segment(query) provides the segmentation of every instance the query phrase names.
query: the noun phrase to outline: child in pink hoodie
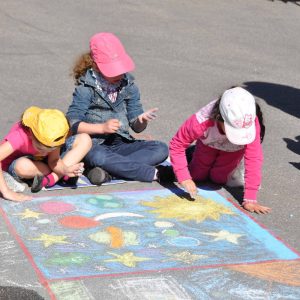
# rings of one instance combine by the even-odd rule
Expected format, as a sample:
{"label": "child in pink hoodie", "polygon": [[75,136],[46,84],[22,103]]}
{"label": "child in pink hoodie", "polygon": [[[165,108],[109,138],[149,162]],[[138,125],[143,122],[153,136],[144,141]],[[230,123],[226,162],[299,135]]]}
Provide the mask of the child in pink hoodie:
{"label": "child in pink hoodie", "polygon": [[[229,178],[244,157],[245,164],[245,172],[244,176],[245,180],[243,206],[247,211],[265,214],[269,212],[270,208],[258,204],[256,199],[258,190],[261,183],[261,171],[263,159],[263,155],[261,143],[263,139],[265,129],[260,108],[251,94],[241,87],[236,87],[225,91],[220,99],[212,101],[186,120],[172,139],[170,143],[170,155],[173,168],[178,181],[191,196],[193,199],[197,192],[197,189],[194,181],[202,181],[209,179],[218,184],[226,184]],[[186,149],[196,140],[195,150],[191,161],[187,163]]]}

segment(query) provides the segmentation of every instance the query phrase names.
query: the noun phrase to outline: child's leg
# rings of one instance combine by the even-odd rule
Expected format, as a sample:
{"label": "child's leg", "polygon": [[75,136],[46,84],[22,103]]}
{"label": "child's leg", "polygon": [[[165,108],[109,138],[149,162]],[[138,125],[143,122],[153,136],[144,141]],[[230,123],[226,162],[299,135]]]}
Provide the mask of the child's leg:
{"label": "child's leg", "polygon": [[[88,134],[82,133],[84,134],[80,134],[73,136],[69,137],[61,149],[61,158],[65,165],[70,166],[79,163],[90,149],[92,144],[91,139]],[[50,187],[54,185],[63,175],[59,175],[49,170],[48,174],[42,173],[46,176],[43,177],[39,176],[35,176],[31,189],[32,192],[36,192],[40,191],[42,187]],[[64,179],[69,180],[69,176]],[[75,180],[77,181],[78,176]]]}
{"label": "child's leg", "polygon": [[63,161],[65,165],[69,166],[73,165],[82,161],[85,156],[91,148],[92,144],[91,138],[88,134],[82,133],[83,134],[78,134],[74,136],[69,137],[66,141],[63,151],[61,155]]}
{"label": "child's leg", "polygon": [[209,147],[205,145],[200,141],[197,141],[197,142],[192,158],[191,162],[189,164],[189,170],[193,180],[198,181],[202,181],[208,179],[210,170],[215,162],[219,152],[221,152],[219,150]]}
{"label": "child's leg", "polygon": [[244,149],[234,152],[230,152],[220,151],[215,163],[210,171],[210,177],[212,181],[217,183],[220,184],[226,184],[229,176],[236,169],[244,155]]}
{"label": "child's leg", "polygon": [[110,174],[117,177],[140,181],[145,182],[152,182],[154,178],[155,174],[155,167],[140,162],[135,160],[134,156],[128,157],[115,152],[114,148],[108,145],[99,144],[101,145],[94,145],[85,158],[85,162],[89,168],[100,167],[102,168]]}
{"label": "child's leg", "polygon": [[36,161],[29,159],[31,158],[23,157],[19,157],[21,158],[16,159],[9,168],[9,172],[13,177],[21,179],[31,179],[35,177],[33,176],[40,175],[45,175],[49,174],[50,170],[48,166],[45,162],[41,161]]}
{"label": "child's leg", "polygon": [[156,141],[137,140],[130,142],[121,142],[117,144],[114,148],[114,152],[121,155],[126,157],[137,163],[153,166],[157,165],[163,162],[168,156],[168,147],[164,142]]}

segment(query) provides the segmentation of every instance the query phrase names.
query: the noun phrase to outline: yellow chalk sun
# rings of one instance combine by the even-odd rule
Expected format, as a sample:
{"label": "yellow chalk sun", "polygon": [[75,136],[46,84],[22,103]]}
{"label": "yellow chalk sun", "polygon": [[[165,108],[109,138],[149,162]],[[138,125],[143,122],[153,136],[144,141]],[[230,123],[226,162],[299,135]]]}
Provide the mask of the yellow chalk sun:
{"label": "yellow chalk sun", "polygon": [[181,221],[190,221],[194,220],[198,223],[205,221],[206,219],[219,220],[221,215],[224,214],[233,215],[234,213],[228,208],[223,205],[217,203],[211,199],[207,199],[198,195],[195,201],[190,201],[181,198],[175,195],[170,195],[172,196],[162,197],[158,196],[154,197],[154,201],[141,201],[142,205],[154,208],[156,208],[150,211],[152,213],[158,214],[158,218],[174,218]]}

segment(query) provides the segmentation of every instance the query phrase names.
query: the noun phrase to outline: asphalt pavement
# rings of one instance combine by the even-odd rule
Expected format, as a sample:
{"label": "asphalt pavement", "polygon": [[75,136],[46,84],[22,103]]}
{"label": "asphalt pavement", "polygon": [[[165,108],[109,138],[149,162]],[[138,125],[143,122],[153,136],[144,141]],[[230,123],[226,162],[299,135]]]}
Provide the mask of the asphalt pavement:
{"label": "asphalt pavement", "polygon": [[[255,95],[263,110],[266,128],[266,136],[263,144],[264,154],[263,179],[258,201],[262,204],[272,208],[272,213],[252,216],[296,250],[300,252],[300,201],[299,197],[300,171],[300,134],[299,130],[300,104],[300,7],[295,1],[241,0],[218,0],[204,1],[196,0],[148,1],[92,0],[38,1],[2,0],[0,4],[0,117],[1,123],[0,136],[4,136],[26,108],[31,105],[58,108],[65,112],[71,102],[74,85],[70,73],[74,62],[78,55],[88,50],[89,38],[96,32],[105,31],[114,32],[121,40],[137,66],[133,74],[140,89],[142,102],[145,109],[159,107],[158,118],[149,125],[145,133],[168,143],[183,121],[213,99],[217,98],[225,89],[235,85],[242,85]],[[22,267],[26,260],[18,249],[13,249],[17,264],[6,264],[6,270],[11,270],[11,276],[0,276],[0,284],[17,297],[8,299],[39,299],[37,293],[48,300],[49,295],[36,280],[34,273],[29,273]],[[1,221],[1,241],[8,256],[10,251],[7,245],[14,242],[7,233],[5,223]],[[158,183],[121,184],[122,190],[161,187]],[[119,185],[97,188],[88,188],[83,192],[114,191],[121,189]],[[29,291],[33,293],[27,298],[20,297]],[[238,200],[240,195],[231,190],[233,196]],[[222,190],[227,195],[231,191]],[[70,192],[63,190],[61,194]]]}

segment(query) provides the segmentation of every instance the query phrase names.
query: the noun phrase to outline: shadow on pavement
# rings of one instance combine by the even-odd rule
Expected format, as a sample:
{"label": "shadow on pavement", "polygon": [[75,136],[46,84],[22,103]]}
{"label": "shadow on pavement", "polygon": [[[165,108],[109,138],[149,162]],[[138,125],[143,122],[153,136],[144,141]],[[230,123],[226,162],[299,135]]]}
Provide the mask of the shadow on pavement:
{"label": "shadow on pavement", "polygon": [[[190,197],[189,193],[188,193],[178,186],[178,183],[160,183],[161,186],[167,189],[174,194],[182,199],[185,199],[189,201],[194,201],[194,199]],[[204,181],[206,182],[197,183],[197,187],[203,190],[213,191],[221,189],[220,188],[220,186],[212,183],[208,181]]]}
{"label": "shadow on pavement", "polygon": [[255,96],[260,98],[268,104],[281,110],[284,112],[296,117],[300,119],[300,89],[289,86],[274,83],[262,82],[258,82],[252,81],[250,82],[244,82],[243,85],[245,89],[246,89]]}
{"label": "shadow on pavement", "polygon": [[[300,89],[289,86],[279,84],[264,82],[244,82],[243,85],[247,90],[255,96],[263,100],[268,104],[279,109],[284,112],[289,114],[299,119],[300,117]],[[282,138],[287,144],[287,148],[297,154],[300,154],[300,136],[295,137],[296,141],[292,139],[286,138]],[[299,169],[299,163],[295,163],[289,162],[294,166]]]}
{"label": "shadow on pavement", "polygon": [[32,290],[23,288],[22,287],[2,286],[0,286],[0,299],[11,300],[44,300],[44,298],[42,297],[36,292]]}
{"label": "shadow on pavement", "polygon": [[[299,6],[300,6],[300,1],[298,0],[277,0],[285,3],[289,3],[290,2],[295,4]],[[268,0],[273,2],[276,0]]]}
{"label": "shadow on pavement", "polygon": [[232,195],[232,196],[238,203],[239,204],[241,205],[243,201],[243,194],[244,196],[243,188],[241,187],[229,187],[225,185],[223,187],[228,193]]}
{"label": "shadow on pavement", "polygon": [[295,139],[284,138],[282,139],[286,142],[287,146],[288,149],[297,154],[300,155],[300,135],[299,135],[295,137]]}
{"label": "shadow on pavement", "polygon": [[[286,142],[287,146],[288,149],[297,154],[300,155],[300,135],[299,135],[295,137],[295,139],[284,138],[282,139]],[[300,162],[288,162],[295,167],[295,168],[300,169]]]}

